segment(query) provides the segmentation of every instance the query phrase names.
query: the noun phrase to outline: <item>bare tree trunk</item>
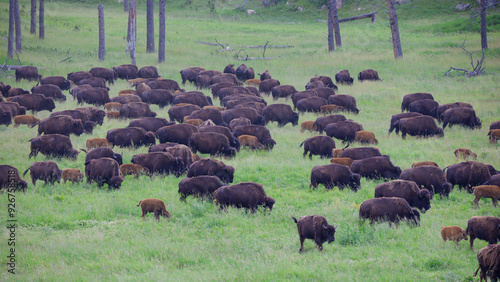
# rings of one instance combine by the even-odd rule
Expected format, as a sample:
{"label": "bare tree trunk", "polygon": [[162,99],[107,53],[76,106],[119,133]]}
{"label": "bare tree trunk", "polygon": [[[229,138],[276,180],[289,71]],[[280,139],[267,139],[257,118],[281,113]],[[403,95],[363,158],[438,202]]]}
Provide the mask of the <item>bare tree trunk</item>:
{"label": "bare tree trunk", "polygon": [[486,24],[487,24],[486,20],[487,0],[480,0],[480,15],[481,23],[480,21],[481,29],[481,45],[482,49],[488,49],[487,39],[487,35]]}
{"label": "bare tree trunk", "polygon": [[44,0],[39,0],[39,36],[40,39],[44,39]]}
{"label": "bare tree trunk", "polygon": [[99,56],[99,60],[104,62],[105,58],[105,34],[104,15],[104,10],[103,5],[102,3],[98,5],[98,12],[99,32],[99,52],[98,50]]}
{"label": "bare tree trunk", "polygon": [[129,0],[123,0],[124,6],[124,12],[128,12],[129,8],[128,5],[129,7],[128,3],[129,5]]}
{"label": "bare tree trunk", "polygon": [[9,3],[9,23],[8,42],[8,46],[7,55],[9,58],[13,58],[14,52],[14,43],[15,23],[15,14],[14,16],[15,11],[14,4],[14,0],[10,0]]}
{"label": "bare tree trunk", "polygon": [[152,0],[147,0],[147,46],[146,51],[147,53],[151,53],[155,52],[154,35],[154,1]]}
{"label": "bare tree trunk", "polygon": [[31,0],[31,19],[30,34],[36,34],[36,6],[37,0]]}
{"label": "bare tree trunk", "polygon": [[15,24],[15,29],[16,39],[15,43],[16,47],[16,51],[19,53],[22,53],[22,45],[21,26],[20,13],[19,9],[19,5],[18,0],[15,0],[14,2]]}
{"label": "bare tree trunk", "polygon": [[159,45],[158,50],[159,48],[158,55],[158,62],[160,63],[165,61],[165,36],[166,38],[165,31],[165,0],[159,0]]}
{"label": "bare tree trunk", "polygon": [[130,30],[129,28],[130,36],[130,41],[127,42],[127,48],[130,53],[131,63],[135,65],[136,65],[136,45],[135,47],[136,41],[136,0],[130,0],[129,19],[129,24]]}
{"label": "bare tree trunk", "polygon": [[392,36],[394,55],[396,59],[397,59],[403,56],[400,39],[397,15],[394,0],[387,0],[388,7],[390,20],[390,24]]}
{"label": "bare tree trunk", "polygon": [[334,11],[332,6],[335,5],[334,0],[329,0],[328,3],[329,7],[328,14],[328,46],[329,52],[331,52],[335,50],[334,43],[334,27],[333,29],[334,23]]}
{"label": "bare tree trunk", "polygon": [[248,0],[245,0],[241,7],[241,10],[243,10]]}
{"label": "bare tree trunk", "polygon": [[333,8],[333,26],[335,34],[335,42],[337,47],[341,47],[342,45],[340,32],[338,15],[337,10],[337,1],[335,0],[331,1],[333,2],[331,7]]}

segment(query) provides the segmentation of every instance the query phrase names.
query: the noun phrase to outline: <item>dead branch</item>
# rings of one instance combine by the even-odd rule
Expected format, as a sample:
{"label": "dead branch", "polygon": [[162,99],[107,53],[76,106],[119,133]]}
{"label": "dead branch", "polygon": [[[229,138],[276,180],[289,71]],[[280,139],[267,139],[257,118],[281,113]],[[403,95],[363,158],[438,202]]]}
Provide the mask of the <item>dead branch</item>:
{"label": "dead branch", "polygon": [[266,48],[269,42],[270,41],[267,41],[264,47],[264,48],[263,52],[262,57],[265,58],[265,54]]}
{"label": "dead branch", "polygon": [[[265,48],[263,47],[270,48],[292,48],[295,46],[291,45],[266,45],[231,45],[232,47],[243,48]],[[213,43],[209,42],[195,41],[195,43],[203,44],[213,46],[218,46],[222,44],[218,43]],[[225,46],[229,46],[229,44]]]}
{"label": "dead branch", "polygon": [[461,44],[463,45],[459,47],[463,50],[468,54],[470,58],[470,62],[472,69],[473,70],[468,70],[460,68],[450,67],[448,71],[446,72],[445,72],[444,76],[453,76],[453,72],[458,72],[457,77],[463,76],[468,77],[474,77],[485,73],[483,65],[485,57],[484,50],[481,50],[482,55],[480,60],[476,59],[476,63],[474,65],[474,60],[471,52],[467,50],[464,46],[464,44]]}
{"label": "dead branch", "polygon": [[281,59],[281,57],[265,57],[267,58],[259,57],[247,57],[245,58],[238,58],[236,59],[245,61],[250,60],[266,60]]}
{"label": "dead branch", "polygon": [[73,57],[69,57],[59,62],[60,63],[61,63],[72,58]]}

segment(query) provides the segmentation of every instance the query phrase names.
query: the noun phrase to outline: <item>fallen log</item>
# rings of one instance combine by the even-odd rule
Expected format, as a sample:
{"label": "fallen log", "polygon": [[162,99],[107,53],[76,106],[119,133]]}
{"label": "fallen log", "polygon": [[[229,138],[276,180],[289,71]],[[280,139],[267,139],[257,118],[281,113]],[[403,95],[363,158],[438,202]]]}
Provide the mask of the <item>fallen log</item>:
{"label": "fallen log", "polygon": [[[16,70],[18,68],[24,66],[22,65],[2,65],[2,69],[5,70],[9,71],[12,70]],[[38,69],[48,69],[45,67],[35,67]]]}
{"label": "fallen log", "polygon": [[[370,13],[356,16],[342,19],[339,19],[339,23],[352,21],[367,18],[371,18],[371,22],[375,22],[376,18],[376,11]],[[327,23],[327,21],[325,20],[315,19],[314,21],[318,22],[322,22]]]}
{"label": "fallen log", "polygon": [[[292,48],[295,46],[289,45],[280,45],[282,46],[276,45],[253,45],[230,45],[231,46],[231,47],[246,48]],[[203,44],[213,46],[221,46],[221,44],[219,43],[204,42],[200,41],[195,41],[195,43]],[[226,45],[230,46],[229,45],[229,44]]]}

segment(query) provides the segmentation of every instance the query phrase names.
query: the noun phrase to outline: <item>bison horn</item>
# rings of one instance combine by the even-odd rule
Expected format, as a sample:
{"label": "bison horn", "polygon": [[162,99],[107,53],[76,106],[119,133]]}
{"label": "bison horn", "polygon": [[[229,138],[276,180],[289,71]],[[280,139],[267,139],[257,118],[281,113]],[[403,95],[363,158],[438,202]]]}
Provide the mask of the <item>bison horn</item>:
{"label": "bison horn", "polygon": [[326,230],[329,228],[327,226],[323,224],[323,228]]}
{"label": "bison horn", "polygon": [[335,227],[333,228],[337,229],[338,225],[339,224],[333,226]]}

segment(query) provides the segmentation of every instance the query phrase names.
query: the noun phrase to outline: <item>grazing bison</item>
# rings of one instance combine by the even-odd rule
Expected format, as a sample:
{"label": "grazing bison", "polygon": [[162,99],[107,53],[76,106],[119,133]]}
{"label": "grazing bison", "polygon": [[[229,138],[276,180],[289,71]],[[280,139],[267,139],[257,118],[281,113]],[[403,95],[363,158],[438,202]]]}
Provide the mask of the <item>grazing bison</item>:
{"label": "grazing bison", "polygon": [[217,125],[227,126],[228,124],[224,122],[223,115],[223,113],[216,109],[204,108],[200,110],[193,111],[189,116],[190,119],[200,119],[204,121],[210,120]]}
{"label": "grazing bison", "polygon": [[304,158],[309,151],[309,158],[312,159],[312,155],[318,155],[322,158],[326,157],[330,158],[334,157],[332,152],[335,147],[335,142],[331,137],[325,136],[315,136],[306,139],[305,141],[301,143],[299,147],[303,147],[301,146],[304,145],[304,151],[303,156]]}
{"label": "grazing bison", "polygon": [[327,241],[330,245],[335,239],[334,236],[337,228],[327,223],[327,220],[323,216],[317,215],[311,215],[309,216],[301,216],[298,221],[295,217],[291,217],[297,225],[301,247],[300,245],[299,253],[304,250],[303,242],[304,244],[305,239],[310,239],[314,240],[319,251],[323,251],[323,243]]}
{"label": "grazing bison", "polygon": [[424,213],[431,208],[430,202],[431,196],[429,190],[425,189],[420,189],[414,181],[400,180],[394,180],[390,182],[385,182],[380,184],[375,187],[374,198],[387,197],[397,197],[405,199],[412,207],[420,209]]}
{"label": "grazing bison", "polygon": [[190,91],[188,92],[180,93],[175,95],[172,102],[174,105],[182,103],[187,103],[195,105],[197,105],[201,108],[205,106],[212,105],[212,101],[210,97],[206,96],[201,92],[197,91]]}
{"label": "grazing bison", "polygon": [[[82,105],[85,103],[98,106],[102,106],[109,102],[111,102],[108,91],[106,90],[107,89],[95,87],[97,88],[93,88],[83,89],[77,93],[76,98],[78,102],[78,104]],[[113,100],[113,102],[119,102],[114,100]]]}
{"label": "grazing bison", "polygon": [[334,158],[339,157],[345,157],[350,158],[353,160],[358,160],[372,157],[381,156],[382,156],[379,149],[375,147],[357,147],[359,148],[355,148],[339,149],[341,150],[337,156],[334,152]]}
{"label": "grazing bison", "polygon": [[19,96],[21,95],[30,94],[30,91],[24,89],[19,87],[11,87],[7,92],[6,98],[11,97]]}
{"label": "grazing bison", "polygon": [[[179,85],[176,81],[168,79],[160,79],[156,80],[151,80],[144,83],[152,89],[161,89],[168,90],[173,92],[177,91],[182,92],[184,92],[184,89],[181,89]],[[138,86],[136,91],[140,92],[140,90]],[[150,89],[145,89],[148,90]]]}
{"label": "grazing bison", "polygon": [[155,79],[159,77],[158,71],[156,67],[154,66],[146,66],[141,68],[140,68],[137,74],[137,77],[142,78],[153,78]]}
{"label": "grazing bison", "polygon": [[83,179],[83,175],[80,171],[79,169],[75,169],[70,168],[66,169],[63,169],[62,172],[61,177],[63,181],[63,185],[64,183],[65,185],[66,181],[71,181],[73,185],[75,182],[80,183]]}
{"label": "grazing bison", "polygon": [[319,97],[311,97],[303,99],[297,101],[296,107],[299,112],[313,112],[317,113],[321,112],[321,106],[327,105],[327,101],[323,98]]}
{"label": "grazing bison", "polygon": [[326,88],[326,87],[322,81],[318,80],[317,81],[309,82],[305,85],[305,89],[307,90],[311,90],[319,88]]}
{"label": "grazing bison", "polygon": [[319,88],[315,88],[310,90],[314,92],[318,95],[318,97],[324,98],[326,100],[328,100],[330,96],[336,95],[335,94],[335,90],[331,88],[325,87],[321,87]]}
{"label": "grazing bison", "polygon": [[90,72],[86,71],[79,71],[77,72],[72,72],[68,74],[67,75],[67,80],[74,81],[72,82],[76,85],[80,85],[80,81],[86,79],[93,77],[93,76]]}
{"label": "grazing bison", "polygon": [[440,104],[432,99],[420,99],[422,100],[417,100],[409,104],[408,107],[409,112],[416,112],[420,113],[424,115],[430,116],[434,118],[437,118],[436,114],[436,110],[439,105]]}
{"label": "grazing bison", "polygon": [[322,133],[325,128],[328,124],[334,123],[342,121],[345,121],[346,119],[344,115],[336,114],[332,115],[330,115],[319,117],[316,119],[314,124],[317,128],[318,133]]}
{"label": "grazing bison", "polygon": [[474,202],[474,206],[479,209],[479,200],[482,198],[490,198],[492,199],[493,207],[497,207],[498,203],[498,199],[500,198],[500,186],[494,185],[480,185],[482,186],[477,186],[473,187],[473,192],[475,196]]}
{"label": "grazing bison", "polygon": [[336,105],[341,106],[348,111],[357,114],[359,113],[359,109],[357,107],[356,100],[353,96],[347,95],[332,95],[328,97],[328,104],[332,104]]}
{"label": "grazing bison", "polygon": [[358,80],[361,82],[367,80],[374,81],[378,81],[382,80],[380,79],[378,74],[375,70],[371,69],[361,71],[358,75]]}
{"label": "grazing bison", "polygon": [[441,236],[444,242],[446,243],[447,239],[455,242],[458,247],[460,241],[463,240],[468,240],[467,232],[459,226],[441,226]]}
{"label": "grazing bison", "polygon": [[238,118],[236,118],[232,120],[231,121],[229,124],[229,128],[233,131],[237,126],[250,125],[251,125],[251,121],[249,119],[242,117]]}
{"label": "grazing bison", "polygon": [[234,173],[235,171],[234,167],[225,165],[222,161],[220,161],[213,159],[200,159],[202,160],[195,161],[189,168],[187,175],[188,178],[194,177],[202,175],[209,175],[216,176],[224,183],[229,183],[233,182]]}
{"label": "grazing bison", "polygon": [[327,190],[331,189],[335,186],[339,186],[339,189],[344,189],[347,185],[355,192],[359,189],[360,185],[360,175],[354,173],[347,167],[343,165],[335,164],[328,164],[314,167],[311,172],[310,183],[309,188],[313,187],[314,190],[319,184],[323,184]]}
{"label": "grazing bison", "polygon": [[265,149],[264,145],[259,141],[257,137],[250,135],[240,135],[237,139],[239,140],[240,146],[244,148],[248,147],[250,149],[258,149],[260,150]]}
{"label": "grazing bison", "polygon": [[468,127],[472,129],[477,128],[481,128],[482,124],[480,120],[476,115],[475,111],[473,109],[466,107],[458,107],[456,108],[452,108],[447,110],[442,114],[441,118],[443,122],[443,130],[448,124],[450,128],[456,124]]}
{"label": "grazing bison", "polygon": [[378,144],[378,141],[373,133],[368,131],[357,131],[355,134],[355,140],[353,141],[358,142],[364,144]]}
{"label": "grazing bison", "polygon": [[344,107],[336,105],[329,104],[327,105],[321,106],[320,109],[322,114],[328,114],[335,113],[343,111],[347,111],[346,110]]}
{"label": "grazing bison", "polygon": [[140,174],[145,174],[149,173],[148,169],[137,164],[121,164],[119,168],[120,172],[123,176],[124,177],[127,175],[132,175],[136,178],[138,178]]}
{"label": "grazing bison", "polygon": [[[132,94],[124,94],[126,95],[122,95],[115,97],[111,98],[110,101],[116,103],[125,104],[135,102],[143,102],[142,98],[138,95]],[[119,108],[118,109],[119,111]]]}
{"label": "grazing bison", "polygon": [[191,104],[182,104],[184,105],[179,104],[172,107],[168,110],[168,114],[171,121],[175,121],[181,123],[183,122],[183,117],[188,116],[193,112],[197,110],[201,110],[201,107]]}
{"label": "grazing bison", "polygon": [[195,177],[182,179],[179,183],[179,188],[178,192],[180,195],[180,200],[184,202],[189,195],[193,195],[194,197],[205,198],[213,198],[213,192],[224,185],[219,178],[215,176],[202,175]]}
{"label": "grazing bison", "polygon": [[36,162],[30,165],[30,166],[23,174],[24,177],[29,170],[30,174],[32,180],[33,186],[36,186],[36,181],[41,180],[45,182],[44,184],[50,183],[53,186],[56,181],[60,183],[62,172],[59,168],[56,162],[52,161],[39,161],[41,162]]}
{"label": "grazing bison", "polygon": [[30,81],[39,81],[42,77],[43,76],[39,75],[38,70],[36,67],[32,66],[19,66],[15,71],[16,82],[21,80],[22,79],[26,79]]}
{"label": "grazing bison", "polygon": [[89,150],[93,148],[108,147],[112,147],[113,145],[107,139],[103,138],[91,138],[86,140],[86,146],[87,150]]}
{"label": "grazing bison", "polygon": [[281,84],[280,83],[278,80],[270,78],[271,79],[262,80],[260,84],[259,85],[259,92],[262,93],[268,94],[271,93],[273,88]]}
{"label": "grazing bison", "polygon": [[8,192],[16,191],[23,190],[21,191],[26,191],[27,187],[27,182],[24,180],[20,178],[20,174],[17,168],[13,166],[9,165],[0,165],[0,189],[5,188],[3,189],[8,189]]}
{"label": "grazing bison", "polygon": [[354,80],[350,75],[349,69],[348,71],[347,69],[345,70],[339,71],[335,76],[336,83],[351,85],[353,84],[353,80]]}
{"label": "grazing bison", "polygon": [[81,120],[82,123],[84,128],[85,133],[92,134],[93,130],[96,125],[96,122],[90,120],[89,114],[83,111],[77,110],[63,110],[65,111],[54,112],[49,116],[50,118],[58,116],[67,116],[71,117],[75,120]]}
{"label": "grazing bison", "polygon": [[268,122],[274,121],[278,122],[278,126],[281,127],[285,126],[287,123],[291,123],[295,127],[298,123],[299,115],[292,110],[291,106],[284,104],[273,104],[266,106],[263,110],[263,117],[264,115],[266,126]]}
{"label": "grazing bison", "polygon": [[182,168],[181,173],[185,172],[194,161],[193,159],[193,155],[194,155],[189,147],[187,145],[172,143],[176,145],[172,146],[168,146],[161,150],[171,154],[174,158],[177,158],[182,160],[184,165],[183,170]]}
{"label": "grazing bison", "polygon": [[104,120],[104,118],[106,115],[106,113],[102,110],[95,107],[84,107],[82,108],[76,108],[75,110],[79,111],[83,113],[86,113],[90,119],[90,121],[94,122],[100,125],[102,125]]}
{"label": "grazing bison", "polygon": [[401,111],[403,112],[408,109],[409,104],[413,102],[418,100],[427,99],[434,100],[432,94],[423,92],[421,93],[414,93],[403,96],[401,107]]}
{"label": "grazing bison", "polygon": [[443,137],[444,133],[442,128],[438,128],[433,118],[429,116],[424,115],[408,118],[403,118],[397,121],[396,124],[397,127],[396,132],[401,131],[402,137],[404,139],[406,139],[406,135],[408,134],[412,136],[419,136],[428,137],[432,136]]}
{"label": "grazing bison", "polygon": [[473,251],[473,243],[476,238],[487,241],[490,244],[496,244],[500,239],[500,218],[491,216],[473,216],[468,220],[466,232],[470,237],[470,247]]}
{"label": "grazing bison", "polygon": [[166,218],[170,218],[171,216],[170,212],[168,212],[165,206],[165,204],[162,200],[153,198],[149,198],[141,200],[140,200],[136,207],[140,206],[142,211],[142,217],[144,221],[147,213],[153,213],[157,222],[159,222],[159,217],[162,216]]}
{"label": "grazing bison", "polygon": [[500,141],[500,129],[491,129],[488,134],[489,138],[489,142],[492,144],[496,143],[499,139]]}
{"label": "grazing bison", "polygon": [[184,69],[180,71],[180,73],[182,81],[182,85],[185,85],[185,82],[188,81],[192,83],[195,81],[200,72],[205,70],[204,68],[200,67],[192,67],[190,68]]}
{"label": "grazing bison", "polygon": [[174,95],[173,95],[171,91],[163,89],[151,89],[153,90],[146,91],[141,93],[140,95],[141,101],[150,104],[155,104],[162,108],[172,103]]}
{"label": "grazing bison", "polygon": [[482,282],[484,278],[485,282],[489,276],[491,281],[497,281],[498,278],[500,278],[500,267],[499,263],[500,259],[500,245],[494,245],[490,244],[483,248],[478,251],[477,256],[478,263],[479,265],[477,269],[474,274],[475,277],[480,269],[480,281]]}
{"label": "grazing bison", "polygon": [[[19,115],[14,117],[14,127],[18,127],[19,125],[24,124],[29,125],[27,126],[32,127],[36,125],[40,122],[40,119],[37,118],[32,115]],[[7,112],[3,114],[9,114],[9,120],[10,118],[10,114],[11,113]]]}
{"label": "grazing bison", "polygon": [[125,128],[112,129],[107,132],[106,139],[114,145],[112,146],[127,147],[136,147],[154,145],[156,140],[154,132],[148,132],[142,128],[138,127],[127,127]]}
{"label": "grazing bison", "polygon": [[423,161],[421,162],[416,162],[412,164],[412,168],[417,167],[431,165],[429,166],[434,166],[439,167],[437,163],[432,161]]}
{"label": "grazing bison", "polygon": [[[12,118],[11,113],[6,111],[7,112],[0,111],[0,124],[1,126],[3,124],[7,126],[11,124],[12,122]],[[19,125],[16,123],[17,126],[14,127],[16,127]],[[14,119],[16,118],[15,116]],[[22,119],[17,119],[20,120]]]}
{"label": "grazing bison", "polygon": [[475,160],[477,159],[477,154],[473,153],[470,149],[463,148],[459,148],[454,151],[454,155],[458,158],[466,159],[471,158]]}
{"label": "grazing bison", "polygon": [[219,91],[224,88],[228,88],[234,86],[236,86],[237,85],[231,82],[219,82],[221,83],[217,83],[213,84],[210,86],[212,95],[214,98],[218,98],[218,91]]}
{"label": "grazing bison", "polygon": [[487,181],[491,178],[491,174],[487,165],[480,162],[474,161],[468,161],[455,164],[451,165],[443,169],[446,173],[446,178],[448,182],[450,182],[452,187],[458,185],[460,190],[466,188],[469,193],[472,193],[472,187],[474,186],[481,185]]}
{"label": "grazing bison", "polygon": [[110,89],[106,87],[106,80],[102,78],[98,77],[89,77],[91,78],[81,79],[78,85],[88,84],[93,87],[96,88],[102,88],[108,90]]}
{"label": "grazing bison", "polygon": [[500,121],[494,121],[496,122],[492,122],[490,125],[489,130],[500,129]]}
{"label": "grazing bison", "polygon": [[256,125],[243,125],[241,126],[236,126],[233,133],[235,137],[238,137],[242,135],[251,135],[257,137],[262,144],[269,150],[273,149],[274,145],[277,144],[275,140],[271,138],[270,132],[268,128],[264,126]]}
{"label": "grazing bison", "polygon": [[93,67],[89,72],[95,77],[99,77],[104,79],[105,80],[110,84],[114,84],[114,81],[118,79],[118,76],[115,70],[113,69],[106,68],[100,67]]}
{"label": "grazing bison", "polygon": [[334,164],[338,164],[343,165],[349,167],[351,166],[354,161],[350,158],[332,158],[330,161],[330,163]]}
{"label": "grazing bison", "polygon": [[113,188],[115,189],[119,189],[124,179],[120,176],[119,165],[117,161],[111,158],[100,158],[98,159],[93,159],[85,163],[85,174],[87,179],[87,183],[91,183],[93,181],[97,183],[100,188],[105,184],[108,184],[109,189]]}
{"label": "grazing bison", "polygon": [[266,209],[272,210],[275,200],[271,197],[267,196],[261,184],[250,182],[246,182],[233,185],[219,187],[213,194],[216,202],[220,210],[224,209],[228,206],[234,206],[238,208],[244,208],[249,209],[253,212],[257,211],[258,206],[262,206]]}
{"label": "grazing bison", "polygon": [[128,103],[121,106],[119,111],[122,118],[133,118],[150,117],[154,117],[157,115],[156,112],[151,111],[149,104],[142,102],[131,102],[133,103]]}
{"label": "grazing bison", "polygon": [[399,132],[398,124],[399,120],[405,118],[409,118],[418,116],[422,116],[422,114],[418,113],[402,113],[398,114],[392,115],[390,123],[389,133],[390,135],[395,128],[396,130],[396,134],[400,133]]}
{"label": "grazing bison", "polygon": [[202,153],[209,154],[212,156],[218,155],[222,155],[228,157],[232,157],[236,156],[236,149],[230,146],[228,138],[224,135],[219,133],[211,132],[204,133],[194,133],[189,136],[188,141],[188,145],[192,150],[195,154],[198,150]]}
{"label": "grazing bison", "polygon": [[125,64],[115,67],[112,68],[115,72],[116,73],[118,78],[121,79],[126,79],[126,80],[130,79],[134,79],[137,77],[138,69],[136,65],[130,64]]}
{"label": "grazing bison", "polygon": [[315,124],[315,121],[303,121],[305,122],[301,122],[301,127],[300,131],[301,133],[305,131],[305,130],[312,131],[317,131],[317,128]]}
{"label": "grazing bison", "polygon": [[363,202],[360,207],[359,216],[360,220],[369,219],[371,224],[375,222],[389,222],[389,225],[395,224],[398,225],[400,220],[405,220],[412,224],[419,226],[420,224],[420,214],[418,210],[411,207],[405,199],[397,197],[384,197],[380,198],[369,199]]}
{"label": "grazing bison", "polygon": [[119,165],[123,165],[123,160],[122,155],[114,152],[111,148],[107,147],[98,147],[100,148],[95,148],[87,152],[85,160],[85,162],[88,162],[93,159],[106,158],[111,158],[117,161]]}
{"label": "grazing bison", "polygon": [[399,178],[403,180],[413,181],[420,187],[424,187],[435,194],[438,193],[447,198],[452,188],[452,184],[449,182],[447,182],[443,172],[439,167],[431,166],[422,166],[420,167],[411,168],[403,170]]}
{"label": "grazing bison", "polygon": [[47,110],[51,112],[55,108],[55,104],[53,98],[49,97],[45,97],[44,95],[40,94],[27,94],[13,97],[11,101],[17,103],[21,106],[25,107],[27,111],[30,110],[34,113],[35,112]]}
{"label": "grazing bison", "polygon": [[232,96],[238,94],[244,94],[248,95],[259,96],[260,95],[254,95],[248,88],[240,86],[233,85],[231,86],[225,87],[220,89],[215,93],[214,97],[216,97],[222,101],[224,98],[228,97],[226,100],[231,98],[228,96]]}
{"label": "grazing bison", "polygon": [[162,127],[172,125],[176,123],[168,120],[164,118],[152,117],[144,117],[142,118],[134,119],[130,121],[128,127],[139,127],[144,129],[147,131],[155,132]]}
{"label": "grazing bison", "polygon": [[45,134],[62,134],[68,136],[72,134],[79,136],[84,133],[84,127],[82,121],[78,119],[74,119],[70,116],[64,115],[60,115],[62,116],[57,116],[46,118],[40,121],[38,125],[38,135]]}
{"label": "grazing bison", "polygon": [[279,85],[277,86],[276,86],[271,89],[271,93],[273,98],[273,100],[277,100],[279,98],[288,98],[292,96],[293,94],[297,92],[297,91],[294,86],[290,85]]}
{"label": "grazing bison", "polygon": [[358,173],[361,177],[365,177],[369,179],[381,179],[379,178],[388,179],[396,179],[400,177],[401,171],[400,167],[397,167],[393,165],[389,158],[382,156],[377,156],[354,161],[350,167],[350,168],[353,173]]}
{"label": "grazing bison", "polygon": [[149,170],[150,173],[166,174],[167,175],[171,173],[178,177],[182,174],[185,169],[185,164],[181,158],[173,157],[170,153],[166,152],[153,152],[145,154],[138,154],[134,155],[131,161],[133,164],[137,164],[142,166]]}
{"label": "grazing bison", "polygon": [[265,125],[265,118],[261,115],[254,109],[250,108],[239,108],[235,109],[229,109],[223,112],[222,115],[225,123],[228,124],[234,119],[236,118],[243,117],[247,118],[255,125]]}
{"label": "grazing bison", "polygon": [[232,132],[229,128],[222,126],[212,125],[214,126],[202,126],[198,127],[199,132],[201,133],[212,132],[219,133],[224,135],[228,138],[230,146],[235,148],[238,152],[240,148],[240,143],[238,139],[234,136]]}
{"label": "grazing bison", "polygon": [[62,76],[49,76],[42,78],[40,81],[40,85],[44,85],[49,84],[58,86],[60,89],[61,90],[69,90],[71,87],[71,82]]}
{"label": "grazing bison", "polygon": [[326,135],[343,141],[343,143],[349,143],[354,141],[356,136],[356,132],[363,131],[362,125],[356,122],[349,120],[344,121],[340,121],[335,123],[328,124],[324,129]]}
{"label": "grazing bison", "polygon": [[70,138],[67,136],[59,134],[45,134],[47,135],[39,136],[29,140],[31,143],[31,151],[28,158],[37,157],[39,152],[46,156],[59,158],[66,157],[73,160],[77,158],[79,151],[74,149],[73,149]]}
{"label": "grazing bison", "polygon": [[331,78],[332,77],[324,76],[315,76],[311,78],[309,82],[310,83],[317,81],[319,81],[323,82],[324,86],[325,87],[332,88],[337,90],[338,88],[333,82]]}
{"label": "grazing bison", "polygon": [[452,103],[439,105],[435,111],[435,116],[439,122],[442,122],[441,117],[442,114],[447,110],[451,108],[463,107],[467,107],[473,109],[473,107],[471,104],[462,102],[454,102],[456,103]]}
{"label": "grazing bison", "polygon": [[199,131],[197,127],[193,125],[183,123],[185,124],[176,124],[160,128],[157,132],[158,139],[160,140],[160,143],[173,142],[181,144],[188,145],[188,140],[190,135],[194,133],[198,133]]}
{"label": "grazing bison", "polygon": [[291,95],[291,99],[294,106],[294,109],[296,109],[298,101],[300,101],[300,100],[312,97],[318,97],[318,94],[314,91],[310,90],[306,90],[306,91],[295,92],[295,93]]}
{"label": "grazing bison", "polygon": [[235,84],[236,85],[242,85],[242,84],[234,74],[223,73],[223,74],[212,76],[209,81],[209,84],[212,85],[217,83],[226,82],[230,82]]}

